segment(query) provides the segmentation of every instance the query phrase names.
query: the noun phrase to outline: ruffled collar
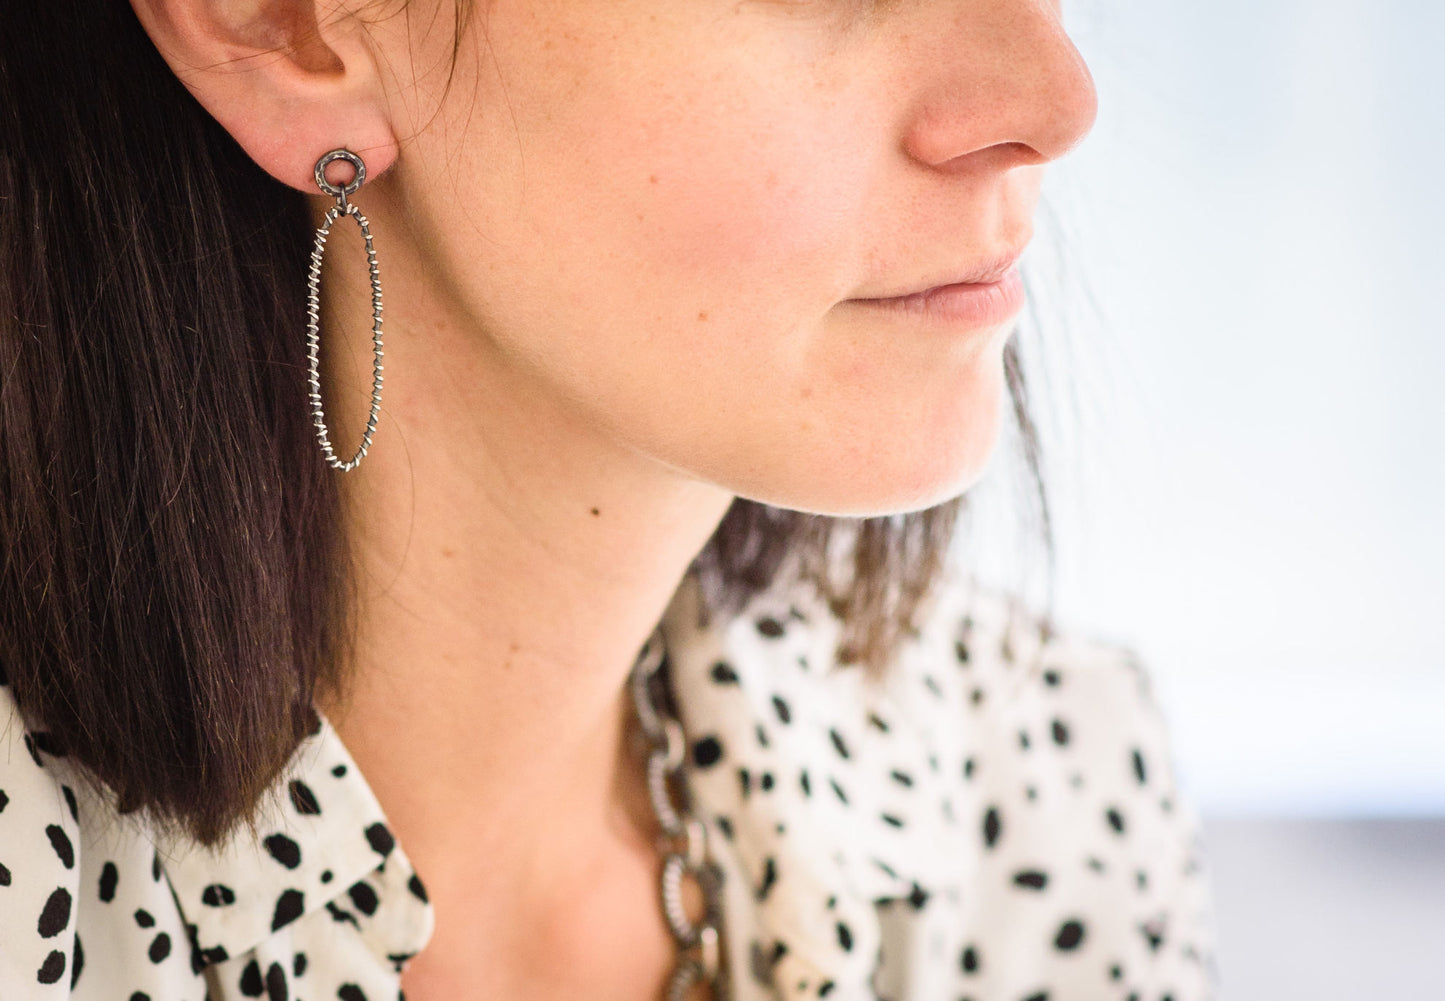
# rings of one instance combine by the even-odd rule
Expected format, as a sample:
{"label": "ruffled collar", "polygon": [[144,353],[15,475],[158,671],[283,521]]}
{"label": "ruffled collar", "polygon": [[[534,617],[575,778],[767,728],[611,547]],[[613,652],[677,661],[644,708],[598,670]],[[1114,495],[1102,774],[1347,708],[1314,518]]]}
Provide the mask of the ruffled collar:
{"label": "ruffled collar", "polygon": [[[377,799],[329,722],[319,715],[314,731],[304,739],[261,810],[255,832],[241,830],[222,846],[209,850],[189,840],[158,844],[158,853],[191,936],[197,969],[245,954],[276,934],[334,937],[333,923],[351,923],[376,961],[374,971],[398,973],[403,962],[426,946],[435,918],[417,873],[391,832]],[[374,986],[396,988],[394,983]]]}

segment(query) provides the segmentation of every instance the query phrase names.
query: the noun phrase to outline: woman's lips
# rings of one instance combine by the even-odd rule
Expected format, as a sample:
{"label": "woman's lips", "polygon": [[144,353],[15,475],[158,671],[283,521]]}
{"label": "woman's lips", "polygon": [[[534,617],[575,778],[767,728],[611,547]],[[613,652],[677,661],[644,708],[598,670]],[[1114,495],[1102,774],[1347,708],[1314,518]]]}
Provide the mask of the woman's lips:
{"label": "woman's lips", "polygon": [[1020,269],[1015,265],[996,281],[988,283],[961,283],[937,286],[915,294],[890,298],[858,299],[852,301],[870,308],[972,328],[992,327],[1008,323],[1023,308],[1026,297]]}

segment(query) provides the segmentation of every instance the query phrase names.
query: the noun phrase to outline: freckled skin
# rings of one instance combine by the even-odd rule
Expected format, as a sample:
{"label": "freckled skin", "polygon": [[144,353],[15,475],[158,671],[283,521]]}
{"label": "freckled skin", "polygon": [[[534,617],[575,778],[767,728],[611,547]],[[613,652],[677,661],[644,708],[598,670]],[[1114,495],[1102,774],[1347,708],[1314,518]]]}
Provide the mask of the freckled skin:
{"label": "freckled skin", "polygon": [[[467,29],[449,91],[442,72],[412,73],[417,66],[446,64],[450,27],[435,27],[418,42],[416,10],[410,19],[415,62],[393,86],[415,118],[396,166],[369,194],[403,204],[429,294],[402,304],[414,326],[466,332],[519,397],[563,400],[583,423],[633,452],[739,494],[793,508],[845,515],[917,509],[960,493],[978,478],[994,446],[1002,389],[1001,353],[1013,325],[980,330],[939,327],[863,309],[849,299],[901,293],[1028,241],[1044,163],[1082,140],[1095,115],[1092,82],[1048,3],[1037,0],[907,0],[874,7],[850,1],[740,2],[733,0],[493,0]],[[399,51],[406,19],[386,18],[368,28],[382,48]]]}

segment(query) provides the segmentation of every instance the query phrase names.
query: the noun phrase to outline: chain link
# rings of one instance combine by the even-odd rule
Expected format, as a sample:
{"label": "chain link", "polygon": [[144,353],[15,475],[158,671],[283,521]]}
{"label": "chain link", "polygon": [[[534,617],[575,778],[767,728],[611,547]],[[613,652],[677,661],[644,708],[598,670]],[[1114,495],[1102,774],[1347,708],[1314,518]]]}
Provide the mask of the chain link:
{"label": "chain link", "polygon": [[[646,746],[647,789],[653,813],[662,831],[660,850],[663,860],[660,890],[662,909],[677,948],[677,959],[666,990],[665,1001],[683,1001],[696,984],[706,985],[714,1001],[725,1001],[730,997],[722,954],[722,870],[711,860],[706,826],[691,814],[686,787],[686,737],[680,721],[674,717],[659,696],[666,687],[666,658],[661,628],[657,629],[643,648],[629,678],[633,705]],[[701,920],[693,922],[683,904],[683,878],[693,879],[704,897]]]}

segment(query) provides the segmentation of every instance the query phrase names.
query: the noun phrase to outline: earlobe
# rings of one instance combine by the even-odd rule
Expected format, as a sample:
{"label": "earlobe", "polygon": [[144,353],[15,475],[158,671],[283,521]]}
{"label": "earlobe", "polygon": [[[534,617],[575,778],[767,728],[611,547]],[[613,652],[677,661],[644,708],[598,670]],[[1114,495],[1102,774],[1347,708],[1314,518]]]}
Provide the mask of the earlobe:
{"label": "earlobe", "polygon": [[313,176],[316,161],[331,149],[346,148],[363,156],[371,179],[387,169],[397,157],[397,144],[377,60],[365,30],[349,3],[328,6],[324,22],[318,22],[316,0],[131,0],[136,15],[164,59],[191,93],[267,173],[291,187],[313,194],[318,193]]}

